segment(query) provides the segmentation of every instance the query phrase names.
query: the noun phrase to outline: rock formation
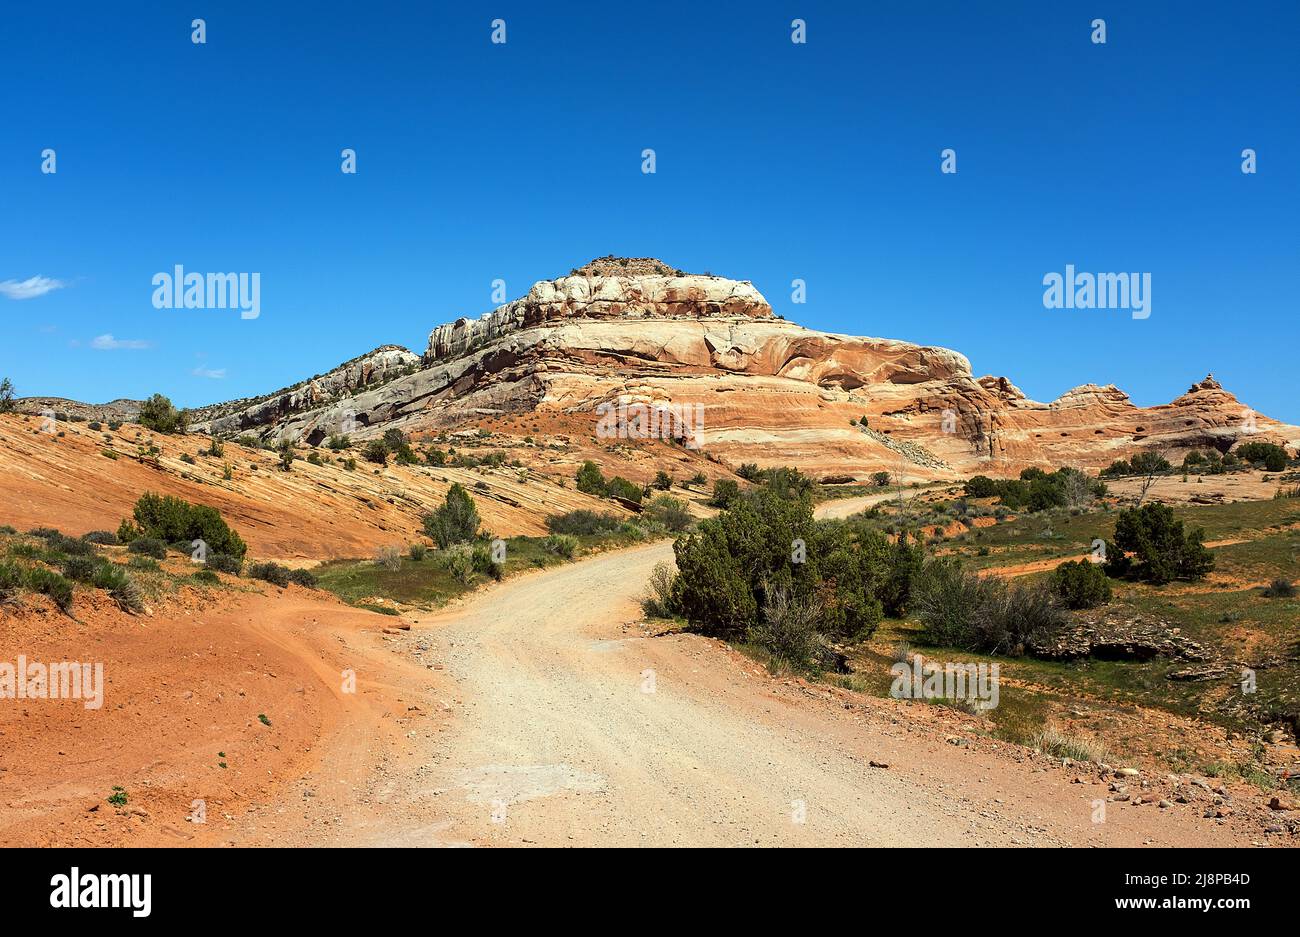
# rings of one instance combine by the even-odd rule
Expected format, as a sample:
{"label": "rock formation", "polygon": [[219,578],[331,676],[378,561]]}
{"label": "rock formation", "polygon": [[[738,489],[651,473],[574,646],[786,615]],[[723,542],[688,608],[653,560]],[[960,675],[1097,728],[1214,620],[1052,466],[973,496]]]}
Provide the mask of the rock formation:
{"label": "rock formation", "polygon": [[194,428],[226,436],[246,432],[318,443],[332,433],[348,431],[363,439],[395,426],[409,432],[448,430],[490,416],[520,413],[589,420],[593,437],[600,404],[683,405],[704,414],[697,440],[709,456],[729,463],[793,464],[817,476],[859,476],[883,469],[914,479],[1015,474],[1026,466],[1099,468],[1144,449],[1228,448],[1245,437],[1300,446],[1300,429],[1256,415],[1208,376],[1170,404],[1140,409],[1114,385],[1083,384],[1048,404],[1030,400],[1005,376],[974,377],[966,357],[948,349],[810,330],[782,320],[750,282],[683,273],[651,258],[600,258],[562,277],[536,283],[526,295],[475,319],[462,318],[432,330],[423,356],[388,345],[318,377],[268,396],[204,408],[194,414]]}

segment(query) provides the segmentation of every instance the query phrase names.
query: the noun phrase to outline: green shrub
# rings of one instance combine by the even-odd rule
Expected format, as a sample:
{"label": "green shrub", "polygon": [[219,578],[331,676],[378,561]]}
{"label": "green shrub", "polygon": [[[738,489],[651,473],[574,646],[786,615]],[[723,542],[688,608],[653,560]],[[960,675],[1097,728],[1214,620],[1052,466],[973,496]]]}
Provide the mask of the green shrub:
{"label": "green shrub", "polygon": [[889,484],[891,477],[890,473],[886,471],[879,471],[871,474],[871,482],[877,487],[885,487]]}
{"label": "green shrub", "polygon": [[1111,601],[1112,591],[1109,580],[1101,566],[1086,560],[1065,562],[1055,569],[1050,578],[1050,585],[1053,592],[1064,606],[1071,609],[1082,609],[1095,608]]}
{"label": "green shrub", "polygon": [[282,565],[272,562],[263,562],[249,565],[247,572],[249,578],[265,581],[280,587],[287,586],[290,581],[290,570]]}
{"label": "green shrub", "polygon": [[584,508],[559,515],[551,515],[546,518],[546,526],[552,533],[582,535],[591,535],[612,533],[620,529],[622,518],[610,513],[598,513]]}
{"label": "green shrub", "polygon": [[992,579],[983,579],[965,567],[954,557],[937,557],[926,562],[913,585],[910,601],[912,610],[923,626],[921,637],[925,643],[938,646],[968,648],[974,645],[977,619],[992,583]]}
{"label": "green shrub", "polygon": [[0,561],[0,601],[8,599],[24,585],[25,578],[23,568],[10,561]]}
{"label": "green shrub", "polygon": [[185,414],[176,410],[168,398],[160,394],[155,394],[143,403],[137,421],[148,429],[165,434],[185,433],[187,422]]}
{"label": "green shrub", "polygon": [[576,484],[579,491],[590,494],[600,496],[605,496],[606,481],[598,466],[593,462],[589,460],[582,464],[575,476]]}
{"label": "green shrub", "polygon": [[472,580],[474,570],[472,552],[463,545],[458,545],[451,548],[446,558],[446,567],[449,573],[460,583],[468,585]]}
{"label": "green shrub", "polygon": [[130,541],[128,548],[129,552],[150,557],[157,560],[164,559],[166,555],[166,544],[159,538],[143,536]]}
{"label": "green shrub", "polygon": [[68,555],[91,556],[95,554],[94,546],[84,539],[68,537],[60,533],[56,533],[46,539],[50,550]]}
{"label": "green shrub", "polygon": [[72,583],[63,576],[40,567],[29,569],[26,575],[26,584],[31,590],[42,593],[50,597],[62,612],[68,613],[72,607],[73,587]]}
{"label": "green shrub", "polygon": [[453,483],[445,498],[444,504],[423,519],[424,532],[442,549],[447,549],[451,545],[470,541],[477,535],[480,523],[480,518],[473,500],[466,490],[458,483]]}
{"label": "green shrub", "polygon": [[415,543],[410,546],[408,555],[412,561],[420,561],[424,560],[427,553],[427,549],[425,545],[421,543]]}
{"label": "green shrub", "polygon": [[470,556],[472,568],[474,572],[492,576],[499,579],[500,564],[494,562],[489,548],[486,544],[478,543],[473,546]]}
{"label": "green shrub", "polygon": [[238,557],[222,553],[208,553],[205,562],[207,568],[218,572],[222,572],[238,576],[242,572],[243,560]]}
{"label": "green shrub", "polygon": [[110,531],[102,531],[92,531],[83,535],[81,539],[89,543],[104,545],[117,545],[119,542],[117,535]]}
{"label": "green shrub", "polygon": [[366,446],[363,451],[363,456],[366,460],[376,464],[383,465],[386,463],[389,455],[389,450],[382,440],[372,440]]}
{"label": "green shrub", "polygon": [[878,591],[883,613],[889,617],[900,618],[907,612],[912,590],[912,586],[924,563],[924,544],[918,534],[909,539],[908,531],[902,530],[889,551],[887,574]]}
{"label": "green shrub", "polygon": [[606,481],[606,496],[618,498],[639,504],[644,496],[641,488],[631,481],[620,476],[615,476]]}
{"label": "green shrub", "polygon": [[679,533],[687,529],[693,520],[686,503],[667,495],[660,495],[652,500],[643,510],[641,517],[646,520],[662,525],[665,530],[674,533]]}
{"label": "green shrub", "polygon": [[998,483],[986,476],[978,475],[969,479],[965,484],[964,489],[967,496],[975,498],[985,498],[999,495]]}
{"label": "green shrub", "polygon": [[739,637],[753,624],[775,589],[784,590],[787,600],[805,602],[815,597],[821,611],[820,630],[834,636],[864,638],[878,626],[882,613],[877,591],[886,574],[887,541],[875,532],[861,532],[842,522],[814,522],[810,495],[789,498],[765,487],[746,497],[736,499],[730,509],[699,523],[694,532],[678,539],[674,545],[679,573],[674,583],[673,602],[680,612],[705,633]]}
{"label": "green shrub", "polygon": [[1043,583],[1026,585],[1010,584],[996,577],[983,578],[963,567],[955,557],[934,558],[925,564],[915,584],[911,601],[913,610],[923,626],[922,640],[929,644],[989,653],[1022,654],[1029,643],[1047,638],[1059,631],[1067,621]]}
{"label": "green shrub", "polygon": [[71,556],[63,563],[63,574],[68,578],[77,582],[88,583],[93,581],[101,561],[85,556]]}
{"label": "green shrub", "polygon": [[646,539],[648,535],[645,529],[635,522],[629,520],[621,523],[617,530],[618,533],[635,541],[641,541]]}
{"label": "green shrub", "polygon": [[1213,568],[1215,561],[1203,544],[1203,529],[1185,533],[1183,522],[1175,519],[1173,508],[1160,504],[1151,503],[1121,513],[1117,520],[1113,542],[1106,545],[1106,573],[1117,578],[1127,578],[1163,585],[1176,579],[1191,580],[1203,579]]}
{"label": "green shrub", "polygon": [[964,490],[967,497],[978,498],[997,496],[1002,506],[1012,510],[1044,511],[1059,507],[1081,509],[1087,506],[1096,498],[1105,494],[1105,484],[1067,466],[1049,474],[1037,466],[1024,469],[1017,480],[995,480],[983,475],[974,476],[965,483]]}
{"label": "green shrub", "polygon": [[751,624],[747,630],[747,640],[769,652],[772,657],[793,667],[818,671],[833,668],[837,661],[827,639],[820,629],[822,610],[816,598],[812,596],[791,599],[785,589],[777,589],[770,594],[764,605],[761,623]]}
{"label": "green shrub", "polygon": [[1289,579],[1279,578],[1274,580],[1262,590],[1262,594],[1266,597],[1273,598],[1294,598],[1297,594],[1297,588]]}
{"label": "green shrub", "polygon": [[318,582],[316,576],[306,569],[295,569],[288,573],[288,581],[294,584],[310,589],[314,589],[318,588]]}
{"label": "green shrub", "polygon": [[1010,584],[995,578],[977,618],[974,650],[997,654],[1023,654],[1027,646],[1034,642],[1047,639],[1056,634],[1067,624],[1068,620],[1056,603],[1047,584],[1041,581],[1027,584]]}
{"label": "green shrub", "polygon": [[1252,441],[1238,445],[1235,450],[1236,457],[1251,463],[1263,463],[1265,470],[1272,472],[1279,472],[1285,470],[1288,460],[1286,450],[1276,444]]}
{"label": "green shrub", "polygon": [[643,613],[648,617],[661,618],[671,618],[678,612],[673,597],[674,572],[668,564],[660,562],[654,566],[647,583],[647,590],[641,601]]}
{"label": "green shrub", "polygon": [[657,472],[652,487],[656,489],[666,491],[671,489],[673,481],[670,475],[666,472],[661,470]]}
{"label": "green shrub", "polygon": [[116,565],[105,562],[99,567],[93,582],[94,587],[107,591],[123,610],[130,612],[141,612],[144,608],[143,598],[137,583],[125,570]]}
{"label": "green shrub", "polygon": [[730,507],[732,503],[738,499],[740,492],[738,483],[730,479],[719,479],[715,481],[712,494],[709,500],[711,506],[724,509]]}
{"label": "green shrub", "polygon": [[192,574],[191,578],[196,582],[208,585],[215,585],[220,584],[220,579],[215,572],[205,568],[199,570]]}
{"label": "green shrub", "polygon": [[569,559],[573,559],[579,544],[577,538],[567,534],[550,534],[542,542],[542,548],[548,552]]}
{"label": "green shrub", "polygon": [[196,505],[179,498],[146,492],[136,503],[133,513],[139,534],[120,528],[118,534],[119,538],[129,541],[139,535],[156,538],[169,542],[191,542],[199,538],[206,543],[208,551],[228,554],[242,559],[248,549],[239,535],[229,527],[216,509],[205,505]]}
{"label": "green shrub", "polygon": [[1158,452],[1141,452],[1129,458],[1132,473],[1137,475],[1160,474],[1169,472],[1172,467],[1168,460]]}
{"label": "green shrub", "polygon": [[753,482],[758,482],[760,475],[760,470],[756,463],[744,463],[736,470],[736,474],[741,478]]}

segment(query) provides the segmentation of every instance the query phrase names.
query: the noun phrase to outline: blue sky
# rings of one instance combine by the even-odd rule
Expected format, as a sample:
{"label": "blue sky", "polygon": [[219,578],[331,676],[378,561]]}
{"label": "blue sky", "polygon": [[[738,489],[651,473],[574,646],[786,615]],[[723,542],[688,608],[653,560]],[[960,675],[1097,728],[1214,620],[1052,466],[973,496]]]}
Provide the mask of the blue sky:
{"label": "blue sky", "polygon": [[[0,294],[41,291],[4,285],[46,276],[64,285],[26,300],[0,295],[0,370],[24,393],[102,400],[162,391],[184,406],[271,391],[390,341],[421,351],[433,325],[491,309],[491,281],[504,278],[510,298],[599,254],[653,255],[682,268],[753,280],[781,314],[815,328],[949,346],[969,356],[976,374],[1004,374],[1041,401],[1083,382],[1118,383],[1140,404],[1167,402],[1209,371],[1259,411],[1300,424],[1294,372],[1300,340],[1300,3],[1069,2],[642,4],[272,4],[204,1],[179,7],[173,3],[10,5],[0,37]],[[248,322],[229,310],[155,310],[151,277],[179,263],[189,271],[260,272],[262,316]],[[1136,321],[1124,310],[1047,310],[1042,277],[1071,263],[1080,270],[1150,272],[1152,317]],[[339,172],[343,147],[357,150],[358,174]],[[190,42],[192,17],[207,19],[207,44]],[[958,173],[940,174],[940,150],[956,150]],[[493,18],[507,20],[507,44],[489,42]],[[793,18],[807,20],[807,44],[790,43]],[[56,149],[57,174],[40,173],[42,149]],[[1107,20],[1106,45],[1089,41],[1094,17]],[[807,304],[792,305],[790,281],[807,281]],[[1258,173],[1242,174],[1240,152],[1257,150]],[[641,173],[643,148],[656,149],[657,173]]]}

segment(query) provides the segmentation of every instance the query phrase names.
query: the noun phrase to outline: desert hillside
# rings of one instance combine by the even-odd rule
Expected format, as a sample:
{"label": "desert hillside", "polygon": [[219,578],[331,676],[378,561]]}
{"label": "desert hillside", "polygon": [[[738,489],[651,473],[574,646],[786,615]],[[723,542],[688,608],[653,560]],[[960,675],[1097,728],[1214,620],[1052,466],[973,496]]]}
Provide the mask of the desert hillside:
{"label": "desert hillside", "polygon": [[[76,536],[92,530],[115,530],[145,490],[168,494],[217,508],[243,536],[255,557],[285,561],[317,561],[346,556],[370,556],[380,546],[404,546],[417,534],[422,516],[439,504],[455,481],[472,490],[486,529],[500,536],[544,534],[546,514],[587,507],[619,512],[615,505],[558,483],[560,476],[571,477],[580,461],[560,449],[542,450],[535,462],[554,465],[555,478],[510,465],[466,467],[370,463],[354,455],[325,453],[332,461],[315,465],[306,458],[295,459],[291,471],[281,471],[276,452],[225,442],[222,456],[211,456],[207,437],[155,434],[133,423],[113,428],[93,422],[58,422],[56,432],[43,432],[40,418],[11,414],[0,416],[0,486],[4,491],[2,522],[23,529],[53,526]],[[482,453],[491,440],[470,432],[459,444]],[[345,468],[348,457],[356,466]]]}

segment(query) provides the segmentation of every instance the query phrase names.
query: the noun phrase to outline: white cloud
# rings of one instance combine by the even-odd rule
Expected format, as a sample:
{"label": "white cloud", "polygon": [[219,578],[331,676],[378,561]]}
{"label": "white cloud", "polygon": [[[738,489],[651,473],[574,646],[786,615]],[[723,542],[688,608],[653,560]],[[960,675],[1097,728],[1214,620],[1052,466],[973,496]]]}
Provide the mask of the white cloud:
{"label": "white cloud", "polygon": [[15,300],[21,300],[35,298],[57,289],[63,288],[67,285],[56,279],[39,276],[34,276],[24,281],[8,280],[0,281],[0,294]]}
{"label": "white cloud", "polygon": [[115,350],[124,349],[137,350],[152,347],[150,342],[142,340],[120,340],[109,334],[104,334],[92,339],[91,347],[98,350]]}
{"label": "white cloud", "polygon": [[195,368],[192,372],[193,375],[212,379],[223,379],[226,375],[226,368],[214,369],[206,368],[201,366]]}

